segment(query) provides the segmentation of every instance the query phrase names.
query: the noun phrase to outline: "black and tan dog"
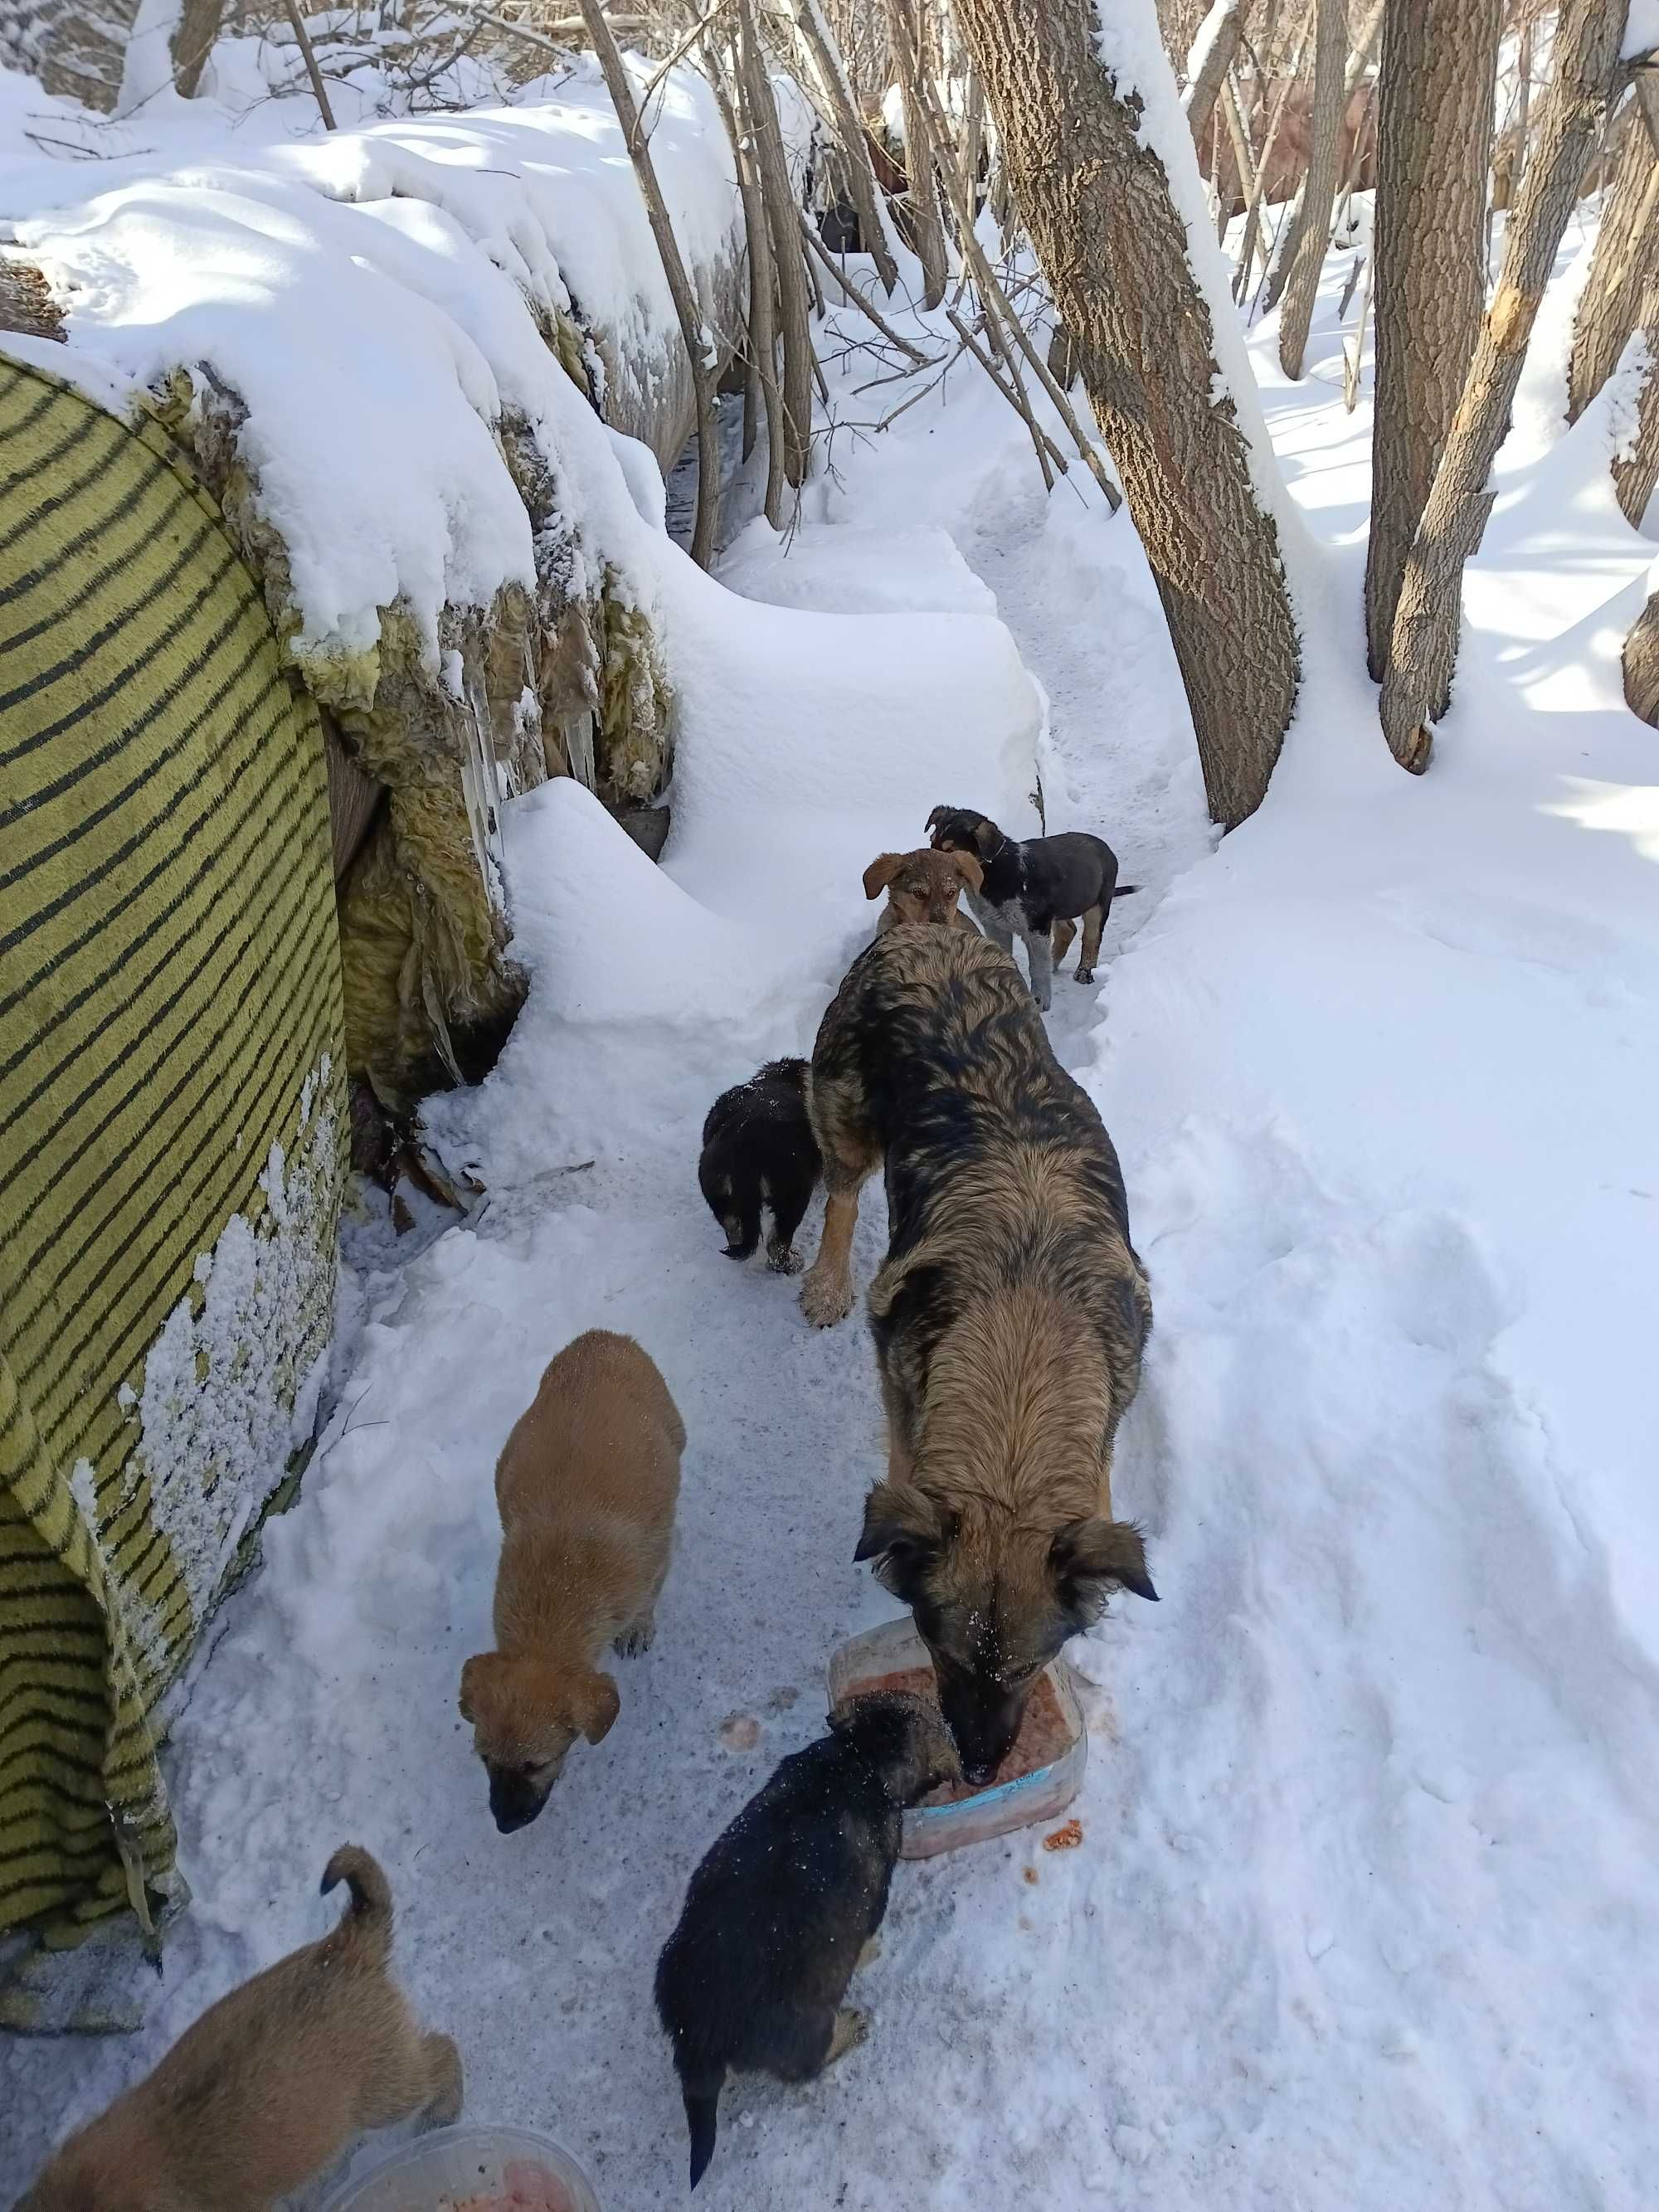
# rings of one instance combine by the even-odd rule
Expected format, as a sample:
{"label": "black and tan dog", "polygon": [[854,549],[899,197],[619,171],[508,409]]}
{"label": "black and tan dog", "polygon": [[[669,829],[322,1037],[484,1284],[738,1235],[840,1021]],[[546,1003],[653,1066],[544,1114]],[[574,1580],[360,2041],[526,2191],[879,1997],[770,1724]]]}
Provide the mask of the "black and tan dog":
{"label": "black and tan dog", "polygon": [[830,1717],[829,1735],[789,1757],[716,1841],[692,1875],[681,1918],[661,1954],[655,1978],[656,2008],[672,2042],[690,2136],[690,2185],[695,2190],[715,2148],[719,2098],[728,2072],[764,2072],[790,2083],[811,2080],[863,2039],[865,2015],[842,2004],[851,1977],[884,1915],[905,1811],[939,1784],[959,1778],[960,1765],[951,1738],[931,1705],[913,1695],[873,1695],[852,1700]]}
{"label": "black and tan dog", "polygon": [[1009,839],[990,818],[973,810],[939,806],[930,813],[927,824],[934,849],[975,857],[982,880],[968,892],[969,906],[989,937],[1010,953],[1016,936],[1026,945],[1032,996],[1044,1012],[1051,1004],[1053,969],[1061,963],[1081,919],[1083,937],[1075,980],[1091,984],[1104,923],[1114,898],[1132,896],[1137,886],[1117,884],[1118,860],[1105,842],[1088,833],[1073,832],[1025,841]]}
{"label": "black and tan dog", "polygon": [[819,1181],[820,1162],[805,1104],[807,1062],[797,1056],[769,1061],[744,1083],[719,1096],[704,1121],[698,1176],[702,1196],[726,1235],[726,1255],[741,1261],[750,1258],[760,1240],[763,1211],[770,1213],[772,1227],[767,1241],[768,1266],[775,1272],[793,1275],[799,1267],[793,1243]]}
{"label": "black and tan dog", "polygon": [[1070,1637],[1091,1623],[1116,1585],[1154,1599],[1139,1531],[1111,1518],[1110,1473],[1114,1432],[1135,1393],[1152,1310],[1144,1271],[1131,1243],[1119,1160],[1092,1103],[1056,1061],[1038,1013],[1007,956],[987,940],[937,930],[896,930],[874,942],[849,969],[817,1036],[810,1094],[829,1201],[820,1249],[802,1287],[803,1312],[818,1326],[840,1321],[854,1303],[849,1257],[862,1182],[884,1164],[890,1243],[868,1299],[889,1425],[889,1475],[870,1492],[856,1559],[878,1560],[880,1580],[911,1608],[935,1663],[941,1702],[971,1779],[986,1779],[1011,1747],[1031,1682]]}

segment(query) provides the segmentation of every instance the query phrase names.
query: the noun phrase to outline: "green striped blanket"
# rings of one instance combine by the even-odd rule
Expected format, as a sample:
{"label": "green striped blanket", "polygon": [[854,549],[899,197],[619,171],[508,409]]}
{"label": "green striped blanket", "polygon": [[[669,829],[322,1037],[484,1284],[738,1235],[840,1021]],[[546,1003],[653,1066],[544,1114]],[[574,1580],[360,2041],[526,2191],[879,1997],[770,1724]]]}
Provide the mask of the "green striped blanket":
{"label": "green striped blanket", "polygon": [[125,426],[57,381],[0,356],[0,1929],[27,1922],[60,1944],[167,1873],[175,1842],[155,1753],[165,1698],[309,1424],[331,1316],[344,1127],[340,975],[321,733],[314,709],[285,677],[261,597],[206,496],[157,426]]}

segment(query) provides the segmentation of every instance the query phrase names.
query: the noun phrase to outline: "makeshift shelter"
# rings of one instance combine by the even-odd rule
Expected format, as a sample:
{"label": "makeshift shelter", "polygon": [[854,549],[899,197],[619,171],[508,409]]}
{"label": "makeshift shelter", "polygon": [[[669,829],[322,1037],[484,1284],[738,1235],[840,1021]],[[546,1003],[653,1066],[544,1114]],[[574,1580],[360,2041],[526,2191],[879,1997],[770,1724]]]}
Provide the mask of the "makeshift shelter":
{"label": "makeshift shelter", "polygon": [[57,1943],[122,1904],[149,1918],[163,1897],[175,1841],[156,1756],[167,1695],[312,1423],[332,1321],[343,1126],[343,1021],[322,735],[316,710],[286,673],[264,603],[210,498],[159,425],[123,422],[42,369],[0,361],[0,1929],[33,1920]]}

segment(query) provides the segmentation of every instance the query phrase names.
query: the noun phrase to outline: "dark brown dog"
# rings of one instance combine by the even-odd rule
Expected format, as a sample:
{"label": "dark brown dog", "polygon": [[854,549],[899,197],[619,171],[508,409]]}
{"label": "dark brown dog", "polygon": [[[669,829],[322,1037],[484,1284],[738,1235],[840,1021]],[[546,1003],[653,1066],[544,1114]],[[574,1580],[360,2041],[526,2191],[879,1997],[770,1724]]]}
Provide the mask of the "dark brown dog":
{"label": "dark brown dog", "polygon": [[1012,1745],[1030,1684],[1070,1638],[1096,1620],[1114,1586],[1155,1599],[1139,1531],[1111,1518],[1110,1471],[1114,1432],[1135,1393],[1152,1313],[1145,1273],[1131,1244],[1118,1158],[1092,1104],[1054,1057],[1039,1015],[1010,959],[988,941],[938,930],[899,930],[877,939],[849,969],[817,1032],[810,1089],[812,1120],[823,1158],[828,1204],[820,1250],[802,1288],[803,1311],[818,1326],[841,1320],[854,1302],[849,1257],[861,1183],[884,1162],[890,1243],[868,1300],[889,1424],[890,1472],[870,1492],[856,1559],[874,1559],[884,1585],[909,1606],[934,1661],[942,1705],[970,1779],[986,1779]]}
{"label": "dark brown dog", "polygon": [[889,895],[877,927],[883,933],[900,923],[927,923],[978,933],[958,903],[962,891],[977,892],[983,877],[976,856],[968,853],[937,851],[927,847],[907,854],[884,854],[870,864],[862,878],[866,900],[874,900],[884,889]]}
{"label": "dark brown dog", "polygon": [[15,2212],[263,2212],[330,2166],[358,2131],[387,2126],[419,2112],[428,2124],[447,2124],[459,2117],[463,2091],[461,2060],[447,2036],[422,2033],[387,1971],[393,1909],[384,1873],[367,1851],[348,1845],[333,1854],[321,1883],[325,1893],[344,1881],[351,1903],[336,1929],[228,1994],[202,2014],[147,2078],[64,2144]]}

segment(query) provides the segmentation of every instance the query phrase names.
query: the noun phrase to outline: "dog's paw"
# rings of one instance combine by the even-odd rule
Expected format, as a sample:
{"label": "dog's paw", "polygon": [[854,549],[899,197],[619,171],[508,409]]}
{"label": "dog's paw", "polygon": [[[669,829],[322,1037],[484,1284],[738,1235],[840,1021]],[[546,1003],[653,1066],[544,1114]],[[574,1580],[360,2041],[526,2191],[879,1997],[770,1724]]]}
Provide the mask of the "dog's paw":
{"label": "dog's paw", "polygon": [[806,1274],[799,1296],[800,1309],[806,1321],[816,1328],[833,1326],[844,1319],[853,1308],[854,1293],[850,1277],[823,1276],[815,1268]]}
{"label": "dog's paw", "polygon": [[767,1263],[770,1271],[787,1276],[793,1276],[799,1273],[803,1263],[793,1245],[781,1247],[775,1244],[769,1244]]}
{"label": "dog's paw", "polygon": [[825,2063],[830,2065],[864,2043],[869,2035],[872,2023],[870,2014],[860,2008],[844,2007],[836,2014],[830,2051]]}
{"label": "dog's paw", "polygon": [[1095,980],[1094,969],[1079,967],[1076,972],[1075,979],[1078,983],[1087,986],[1092,985]]}
{"label": "dog's paw", "polygon": [[654,1622],[647,1621],[633,1625],[614,1638],[613,1649],[620,1656],[625,1657],[639,1656],[650,1650],[654,1636]]}

